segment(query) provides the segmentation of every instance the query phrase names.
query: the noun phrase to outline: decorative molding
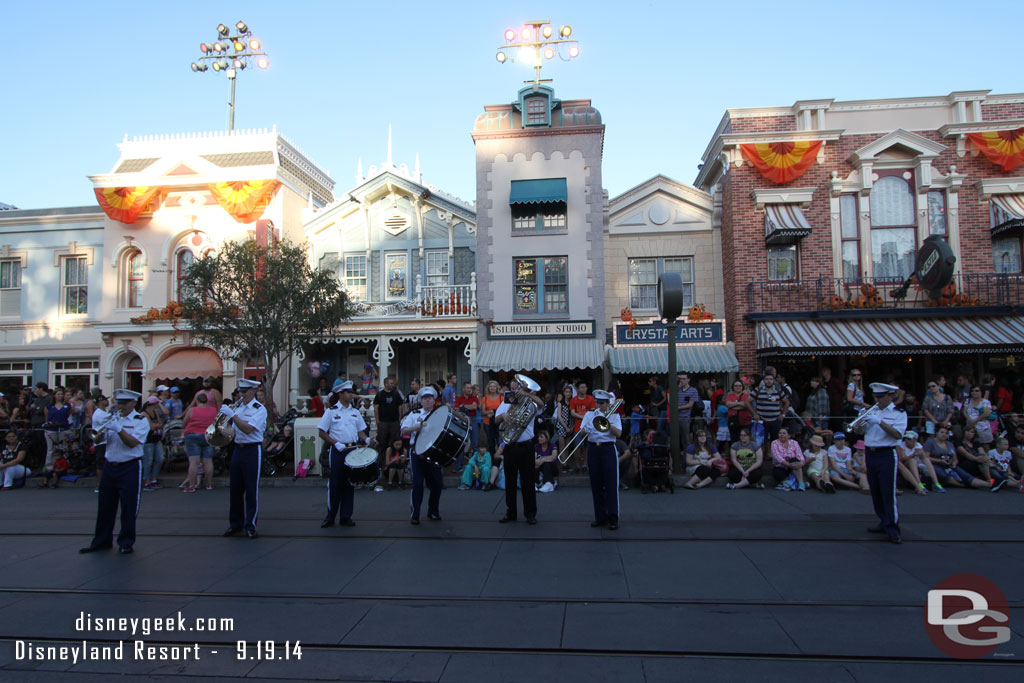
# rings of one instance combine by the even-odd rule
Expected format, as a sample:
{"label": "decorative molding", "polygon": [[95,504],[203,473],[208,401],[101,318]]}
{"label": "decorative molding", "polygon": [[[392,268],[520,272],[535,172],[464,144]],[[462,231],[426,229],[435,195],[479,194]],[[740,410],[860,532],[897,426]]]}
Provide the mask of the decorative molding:
{"label": "decorative molding", "polygon": [[992,195],[1013,194],[1024,193],[1024,177],[1015,177],[1011,178],[988,178],[982,179],[974,183],[974,187],[978,190],[980,200],[989,200]]}
{"label": "decorative molding", "polygon": [[751,196],[755,202],[755,209],[759,211],[763,210],[765,204],[773,204],[796,203],[804,205],[808,205],[812,200],[815,188],[799,188],[778,187],[774,188],[759,188],[752,191]]}
{"label": "decorative molding", "polygon": [[61,267],[61,258],[68,257],[85,256],[87,259],[87,265],[90,266],[94,265],[94,248],[90,247],[80,247],[77,242],[73,241],[68,244],[68,249],[62,249],[54,250],[53,267]]}
{"label": "decorative molding", "polygon": [[143,267],[148,267],[149,262],[147,250],[141,243],[136,243],[134,237],[130,235],[125,235],[122,242],[115,246],[111,253],[110,263],[110,267],[116,269],[119,267],[122,257],[126,251],[133,250],[137,250],[141,254],[143,262]]}
{"label": "decorative molding", "polygon": [[24,270],[28,267],[28,251],[24,250],[12,249],[10,245],[6,244],[0,247],[0,258],[5,259],[19,259],[21,268]]}

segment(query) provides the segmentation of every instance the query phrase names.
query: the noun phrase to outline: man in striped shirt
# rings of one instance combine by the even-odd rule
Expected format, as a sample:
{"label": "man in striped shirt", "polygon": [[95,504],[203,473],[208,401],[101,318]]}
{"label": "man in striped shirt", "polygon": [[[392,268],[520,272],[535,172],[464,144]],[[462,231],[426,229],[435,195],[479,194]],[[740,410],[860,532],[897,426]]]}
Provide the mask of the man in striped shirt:
{"label": "man in striped shirt", "polygon": [[765,432],[763,447],[767,447],[770,441],[777,439],[782,420],[789,408],[789,401],[784,391],[776,384],[774,375],[766,373],[761,384],[749,394],[746,402],[755,420],[762,421]]}

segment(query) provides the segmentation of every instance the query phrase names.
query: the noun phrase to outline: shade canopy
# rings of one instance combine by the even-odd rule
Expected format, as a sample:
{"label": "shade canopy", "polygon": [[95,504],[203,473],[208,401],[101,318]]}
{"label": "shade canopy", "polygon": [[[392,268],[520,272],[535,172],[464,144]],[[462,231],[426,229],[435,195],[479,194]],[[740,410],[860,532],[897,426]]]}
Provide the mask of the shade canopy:
{"label": "shade canopy", "polygon": [[[726,344],[702,345],[679,344],[676,346],[677,370],[695,373],[718,373],[739,371],[739,365],[732,343]],[[611,348],[609,352],[610,366],[614,374],[665,374],[668,370],[668,346],[632,346]]]}
{"label": "shade canopy", "polygon": [[222,361],[216,352],[207,348],[183,348],[163,358],[146,373],[149,379],[182,379],[223,375]]}
{"label": "shade canopy", "polygon": [[520,180],[511,182],[510,205],[560,202],[567,202],[567,183],[565,178],[550,178],[548,179]]}
{"label": "shade canopy", "polygon": [[546,370],[584,368],[597,368],[603,366],[604,356],[604,344],[598,339],[546,339],[542,340],[488,341],[482,343],[475,365],[477,369],[484,371],[519,370]]}

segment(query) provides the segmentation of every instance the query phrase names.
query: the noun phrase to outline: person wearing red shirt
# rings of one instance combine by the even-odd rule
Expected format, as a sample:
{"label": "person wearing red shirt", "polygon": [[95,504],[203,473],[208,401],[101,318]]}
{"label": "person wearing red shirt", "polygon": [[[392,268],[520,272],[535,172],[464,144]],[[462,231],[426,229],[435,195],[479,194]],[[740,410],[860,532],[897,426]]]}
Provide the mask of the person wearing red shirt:
{"label": "person wearing red shirt", "polygon": [[[577,395],[569,402],[570,414],[573,419],[573,433],[579,432],[583,418],[587,413],[596,408],[596,402],[593,396],[588,394],[588,385],[584,382],[580,382],[577,386]],[[586,461],[586,448],[578,448],[575,456],[573,456],[577,463],[576,470],[584,470]]]}
{"label": "person wearing red shirt", "polygon": [[[463,385],[463,393],[454,399],[454,410],[465,416],[468,421],[471,446],[471,453],[475,453],[478,447],[478,434],[475,420],[479,407],[479,400],[473,391],[472,383],[466,381]],[[456,466],[456,473],[462,470],[464,454],[460,452]]]}

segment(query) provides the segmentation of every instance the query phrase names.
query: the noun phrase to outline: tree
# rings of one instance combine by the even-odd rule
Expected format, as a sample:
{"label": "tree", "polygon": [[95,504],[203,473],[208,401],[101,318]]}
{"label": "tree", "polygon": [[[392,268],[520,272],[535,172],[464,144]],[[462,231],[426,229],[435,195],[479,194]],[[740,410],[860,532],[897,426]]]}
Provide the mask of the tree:
{"label": "tree", "polygon": [[222,356],[236,360],[257,359],[264,365],[267,395],[272,400],[275,384],[285,360],[291,358],[303,343],[322,340],[352,315],[353,309],[333,272],[312,269],[304,246],[281,242],[267,246],[249,239],[238,242],[225,242],[219,252],[194,261],[188,271],[188,285],[182,295],[183,317],[188,320],[193,339],[200,344],[216,349]]}

